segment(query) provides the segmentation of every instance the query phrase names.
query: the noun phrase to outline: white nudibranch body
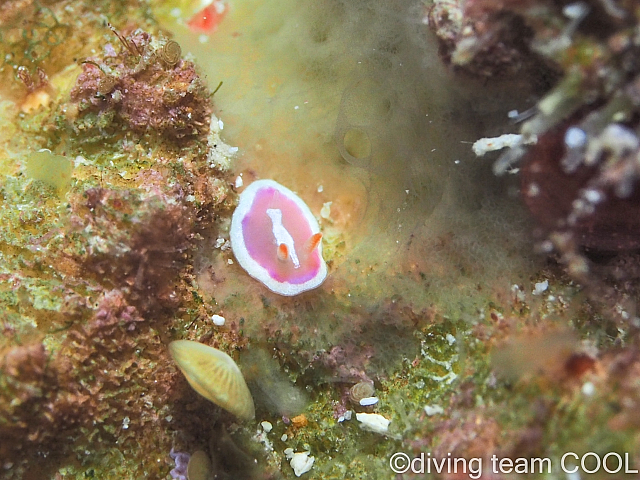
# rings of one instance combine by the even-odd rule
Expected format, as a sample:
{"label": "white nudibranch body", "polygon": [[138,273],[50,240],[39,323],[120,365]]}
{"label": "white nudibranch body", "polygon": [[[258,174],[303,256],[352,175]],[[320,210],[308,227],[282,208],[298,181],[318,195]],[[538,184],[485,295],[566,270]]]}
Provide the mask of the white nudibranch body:
{"label": "white nudibranch body", "polygon": [[327,267],[322,256],[322,245],[319,224],[307,205],[292,191],[272,180],[258,180],[249,185],[241,194],[238,206],[233,214],[230,232],[231,245],[238,263],[253,277],[260,281],[272,291],[281,295],[292,296],[317,287],[323,282],[327,274]]}

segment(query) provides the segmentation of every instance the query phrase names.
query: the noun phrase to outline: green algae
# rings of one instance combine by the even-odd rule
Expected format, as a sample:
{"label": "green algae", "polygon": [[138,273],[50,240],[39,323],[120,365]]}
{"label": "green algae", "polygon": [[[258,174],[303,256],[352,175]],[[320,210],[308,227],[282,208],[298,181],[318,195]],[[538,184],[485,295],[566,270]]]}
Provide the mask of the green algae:
{"label": "green algae", "polygon": [[26,161],[26,175],[36,180],[41,181],[54,188],[63,198],[65,191],[69,186],[73,169],[72,163],[66,157],[59,155],[54,155],[49,151],[44,150],[31,154]]}

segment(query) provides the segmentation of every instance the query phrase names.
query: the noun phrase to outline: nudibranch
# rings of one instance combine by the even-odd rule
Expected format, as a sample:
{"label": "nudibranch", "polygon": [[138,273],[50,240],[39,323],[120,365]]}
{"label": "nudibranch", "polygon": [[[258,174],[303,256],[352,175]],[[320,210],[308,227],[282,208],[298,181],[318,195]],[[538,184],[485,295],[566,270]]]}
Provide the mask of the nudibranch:
{"label": "nudibranch", "polygon": [[280,295],[291,296],[318,287],[327,276],[327,267],[322,255],[321,235],[318,223],[307,205],[292,191],[272,180],[258,180],[249,185],[241,194],[238,206],[233,214],[230,232],[231,246],[238,263],[253,277],[261,282],[272,291]]}

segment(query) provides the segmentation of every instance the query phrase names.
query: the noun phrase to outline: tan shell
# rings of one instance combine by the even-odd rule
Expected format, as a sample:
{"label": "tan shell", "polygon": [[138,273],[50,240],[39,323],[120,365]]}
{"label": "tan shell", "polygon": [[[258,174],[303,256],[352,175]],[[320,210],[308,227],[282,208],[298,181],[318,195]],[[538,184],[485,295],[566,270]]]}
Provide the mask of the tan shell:
{"label": "tan shell", "polygon": [[171,355],[193,389],[204,397],[235,415],[242,420],[251,420],[255,418],[255,409],[252,397],[240,369],[230,356],[219,350],[197,342],[185,340],[179,340],[170,343],[169,347]]}
{"label": "tan shell", "polygon": [[374,395],[375,389],[372,382],[367,381],[362,381],[350,387],[349,394],[349,398],[354,404],[359,405],[360,400],[364,398],[370,397]]}
{"label": "tan shell", "polygon": [[160,56],[163,62],[170,66],[174,66],[178,63],[180,59],[182,54],[180,45],[176,42],[172,40],[168,40],[160,49]]}

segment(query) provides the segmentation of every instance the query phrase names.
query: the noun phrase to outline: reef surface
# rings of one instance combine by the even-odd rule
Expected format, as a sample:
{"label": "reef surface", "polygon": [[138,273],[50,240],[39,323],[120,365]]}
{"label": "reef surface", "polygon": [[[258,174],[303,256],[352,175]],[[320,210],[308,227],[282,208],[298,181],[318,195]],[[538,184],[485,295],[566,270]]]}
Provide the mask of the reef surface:
{"label": "reef surface", "polygon": [[[2,478],[282,478],[422,478],[393,459],[458,458],[466,473],[447,467],[433,478],[479,478],[477,468],[492,478],[564,478],[560,460],[568,452],[628,457],[631,468],[640,468],[636,406],[638,402],[638,194],[638,19],[632,2],[470,1],[217,1],[204,5],[186,1],[59,2],[6,1],[1,5],[0,203],[0,465]],[[319,288],[288,298],[271,292],[240,269],[229,246],[229,223],[239,192],[259,178],[273,178],[301,196],[321,224],[329,277]],[[242,422],[193,391],[169,355],[170,341],[193,339],[228,353],[240,366],[256,404],[256,421]],[[506,152],[476,158],[470,147],[478,138],[521,134]],[[520,467],[491,472],[491,457],[510,460]],[[534,459],[549,458],[550,471],[534,471]]]}

